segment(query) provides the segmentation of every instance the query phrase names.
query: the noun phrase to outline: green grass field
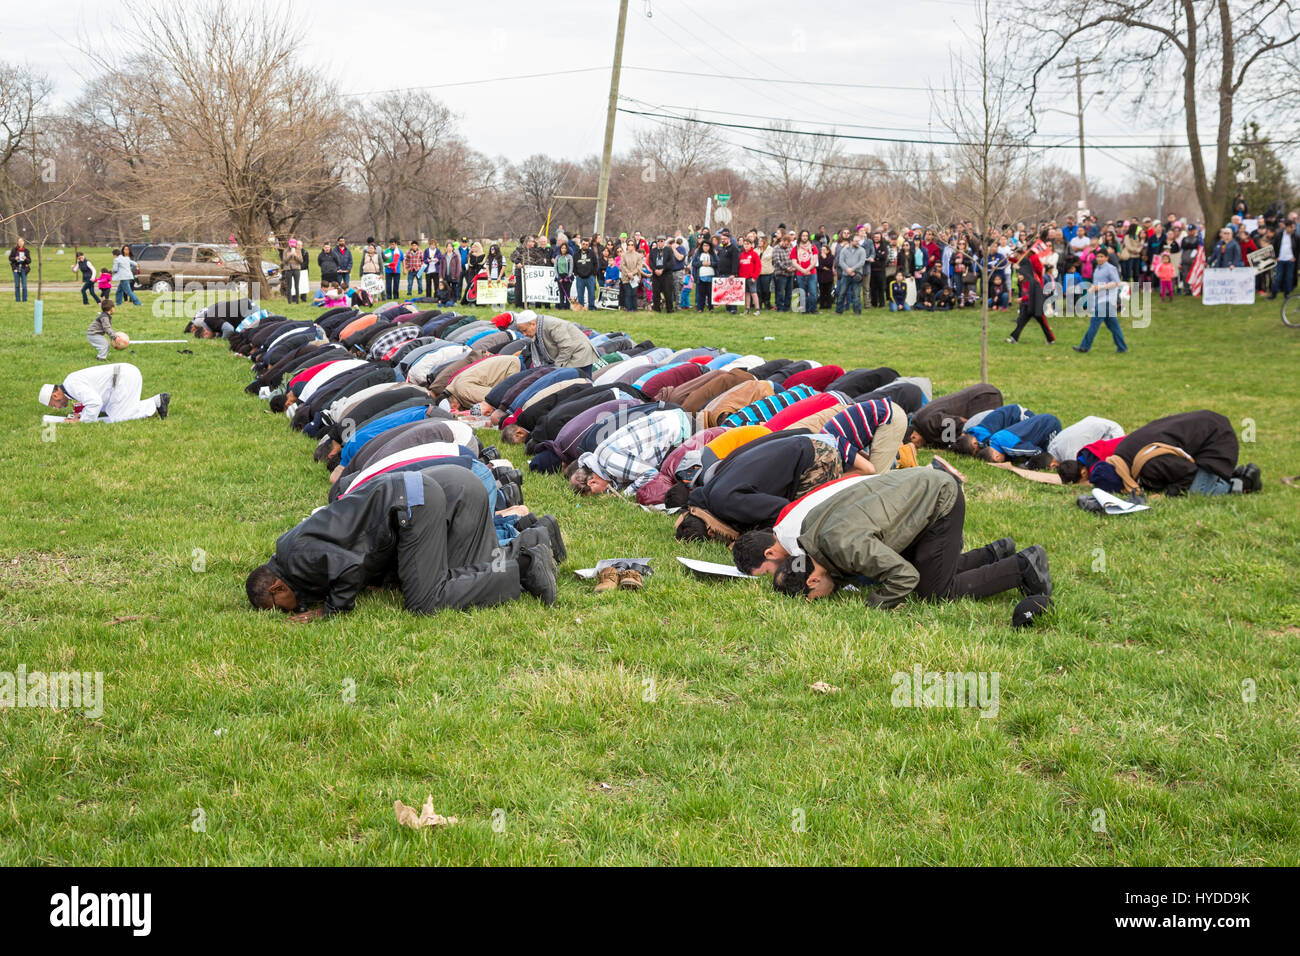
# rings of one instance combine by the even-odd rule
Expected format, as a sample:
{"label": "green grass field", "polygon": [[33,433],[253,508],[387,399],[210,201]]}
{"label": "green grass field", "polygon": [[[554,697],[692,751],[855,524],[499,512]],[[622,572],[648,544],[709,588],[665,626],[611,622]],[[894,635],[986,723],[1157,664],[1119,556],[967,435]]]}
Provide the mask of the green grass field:
{"label": "green grass field", "polygon": [[[275,537],[325,501],[326,476],[305,439],[243,392],[249,366],[218,342],[139,346],[120,356],[140,366],[148,390],[173,392],[172,417],[107,427],[65,426],[43,435],[36,389],[94,361],[83,332],[92,315],[72,292],[48,296],[44,335],[32,338],[30,305],[0,304],[5,483],[0,541],[0,670],[104,672],[103,716],[35,709],[0,710],[0,864],[1300,864],[1300,693],[1300,491],[1278,480],[1300,472],[1300,332],[1280,326],[1275,303],[1215,310],[1187,301],[1157,307],[1150,328],[1126,330],[1133,352],[1115,356],[1104,332],[1090,356],[1073,353],[1083,320],[1059,321],[1060,345],[1002,345],[1010,319],[995,317],[990,376],[1009,399],[1070,421],[1095,412],[1132,427],[1168,413],[1210,407],[1255,433],[1241,456],[1263,467],[1265,493],[1227,499],[1153,499],[1150,513],[1102,520],[1074,507],[1075,491],[1031,484],[967,460],[969,543],[1010,535],[1050,551],[1058,611],[1032,631],[1009,628],[1013,598],[870,612],[849,595],[813,606],[774,595],[762,581],[699,582],[680,570],[675,554],[727,561],[721,545],[676,546],[668,519],[614,498],[577,501],[558,476],[526,478],[527,503],[561,518],[571,552],[554,610],[531,601],[469,614],[408,617],[396,595],[367,592],[347,618],[303,626],[246,608],[243,576],[271,553]],[[676,346],[698,344],[929,375],[942,393],[978,380],[978,317],[966,314],[733,318],[589,313],[588,322]],[[1000,710],[894,708],[891,676],[921,669],[999,673]],[[657,571],[642,592],[597,596],[569,572],[615,555],[651,555]],[[177,338],[185,318],[155,315],[146,307],[120,309],[115,324],[137,338]],[[460,823],[437,833],[399,828],[391,803],[421,804],[426,796]],[[823,696],[808,689],[817,680],[841,689]]]}

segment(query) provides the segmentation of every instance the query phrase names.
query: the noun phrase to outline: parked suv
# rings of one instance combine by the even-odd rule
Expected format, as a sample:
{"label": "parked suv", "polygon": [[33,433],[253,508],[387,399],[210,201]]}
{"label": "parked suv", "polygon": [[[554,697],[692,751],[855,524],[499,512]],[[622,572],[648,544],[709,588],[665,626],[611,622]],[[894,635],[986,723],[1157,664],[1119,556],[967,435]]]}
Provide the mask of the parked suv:
{"label": "parked suv", "polygon": [[167,243],[147,245],[135,257],[139,269],[135,285],[158,293],[164,293],[195,284],[206,286],[221,283],[249,282],[251,275],[249,265],[240,253],[225,244]]}

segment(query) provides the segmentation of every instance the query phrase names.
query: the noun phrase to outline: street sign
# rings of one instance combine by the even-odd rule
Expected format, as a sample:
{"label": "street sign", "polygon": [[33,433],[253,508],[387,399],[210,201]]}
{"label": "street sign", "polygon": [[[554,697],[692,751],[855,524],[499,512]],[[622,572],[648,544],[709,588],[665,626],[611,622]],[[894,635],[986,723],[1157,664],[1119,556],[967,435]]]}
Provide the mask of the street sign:
{"label": "street sign", "polygon": [[715,200],[720,204],[725,204],[731,198],[731,194],[715,194]]}
{"label": "street sign", "polygon": [[150,215],[141,215],[142,226],[142,230],[146,232],[150,231]]}

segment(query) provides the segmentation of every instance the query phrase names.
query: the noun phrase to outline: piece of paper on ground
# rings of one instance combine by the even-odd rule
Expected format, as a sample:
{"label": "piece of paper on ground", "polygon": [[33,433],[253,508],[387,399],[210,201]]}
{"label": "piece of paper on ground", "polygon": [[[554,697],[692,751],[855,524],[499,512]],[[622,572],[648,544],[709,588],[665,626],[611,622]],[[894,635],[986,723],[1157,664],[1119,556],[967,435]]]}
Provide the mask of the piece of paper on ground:
{"label": "piece of paper on ground", "polygon": [[704,561],[678,556],[677,560],[687,568],[699,574],[710,576],[749,578],[750,576],[740,571],[733,565]]}
{"label": "piece of paper on ground", "polygon": [[1126,514],[1149,510],[1149,505],[1134,503],[1116,497],[1095,487],[1092,491],[1093,496],[1103,507],[1107,514]]}

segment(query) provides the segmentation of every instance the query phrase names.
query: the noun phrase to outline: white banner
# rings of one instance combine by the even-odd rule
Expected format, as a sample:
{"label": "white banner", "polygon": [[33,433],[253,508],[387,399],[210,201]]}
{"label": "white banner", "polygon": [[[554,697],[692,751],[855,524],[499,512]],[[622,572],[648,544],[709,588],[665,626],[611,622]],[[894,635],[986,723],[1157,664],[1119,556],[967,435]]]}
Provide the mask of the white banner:
{"label": "white banner", "polygon": [[528,303],[547,303],[554,304],[560,301],[559,289],[556,279],[556,272],[554,266],[544,266],[528,265],[524,267],[525,273],[524,277],[525,283],[524,295]]}
{"label": "white banner", "polygon": [[1205,305],[1246,305],[1254,303],[1256,275],[1252,268],[1216,268],[1205,270],[1202,288],[1202,300]]}

